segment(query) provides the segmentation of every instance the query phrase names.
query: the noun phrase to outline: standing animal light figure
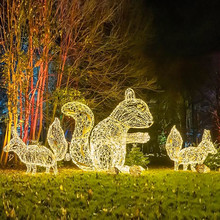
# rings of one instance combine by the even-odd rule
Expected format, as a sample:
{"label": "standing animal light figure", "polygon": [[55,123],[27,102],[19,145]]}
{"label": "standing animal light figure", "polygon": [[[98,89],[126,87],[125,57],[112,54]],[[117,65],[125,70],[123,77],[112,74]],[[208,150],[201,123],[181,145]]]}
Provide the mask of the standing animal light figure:
{"label": "standing animal light figure", "polygon": [[[18,135],[16,130],[14,127],[12,130],[12,136],[13,136],[9,143],[4,147],[4,151],[9,152],[13,151],[12,152],[16,153],[22,162],[26,164],[27,168],[27,173],[31,172],[32,169],[32,173],[36,173],[37,167],[38,166],[46,167],[46,172],[49,173],[51,167],[52,169],[53,167],[54,174],[57,174],[57,161],[63,160],[67,150],[68,146],[67,142],[66,142],[62,128],[60,126],[60,122],[58,118],[55,118],[54,122],[50,125],[48,134],[50,134],[48,137],[48,141],[50,146],[53,151],[53,152],[44,146],[36,145],[26,145]],[[59,145],[58,143],[59,140]]]}
{"label": "standing animal light figure", "polygon": [[196,171],[195,166],[198,164],[202,164],[205,160],[209,153],[214,154],[218,153],[217,152],[211,140],[211,138],[210,131],[205,129],[202,137],[202,141],[200,143],[197,147],[191,147],[183,148],[182,150],[182,145],[183,141],[181,136],[179,132],[174,125],[167,139],[166,145],[166,149],[167,153],[170,158],[170,159],[174,161],[174,170],[178,170],[179,166],[179,165],[183,164],[183,170],[186,171],[189,165],[191,166],[191,170],[195,172]]}
{"label": "standing animal light figure", "polygon": [[62,106],[62,113],[75,119],[75,127],[70,146],[70,155],[74,163],[80,168],[84,170],[107,170],[113,167],[117,167],[119,169],[123,169],[126,153],[126,148],[127,138],[129,143],[133,142],[139,143],[138,138],[141,142],[148,141],[149,137],[147,133],[140,133],[130,135],[127,133],[130,128],[149,128],[153,123],[153,118],[146,103],[142,100],[135,97],[134,91],[130,88],[128,88],[125,93],[125,100],[120,103],[107,118],[100,122],[93,128],[94,124],[94,115],[89,107],[79,102],[69,102]]}

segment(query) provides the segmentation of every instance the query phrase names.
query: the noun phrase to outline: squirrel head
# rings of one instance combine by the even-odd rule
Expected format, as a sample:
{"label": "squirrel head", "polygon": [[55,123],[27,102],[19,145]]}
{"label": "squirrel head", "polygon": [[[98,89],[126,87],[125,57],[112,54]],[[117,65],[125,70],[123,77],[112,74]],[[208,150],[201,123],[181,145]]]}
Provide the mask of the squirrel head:
{"label": "squirrel head", "polygon": [[21,148],[24,143],[20,137],[19,137],[15,128],[13,126],[12,128],[12,138],[9,142],[4,148],[5,153],[6,152],[9,152],[14,151],[12,152],[17,152],[17,150],[21,145]]}
{"label": "squirrel head", "polygon": [[150,127],[153,123],[153,118],[150,112],[147,104],[142,100],[135,97],[135,93],[133,89],[129,88],[125,91],[125,100],[123,101],[115,108],[110,116],[119,121],[130,128],[146,128]]}

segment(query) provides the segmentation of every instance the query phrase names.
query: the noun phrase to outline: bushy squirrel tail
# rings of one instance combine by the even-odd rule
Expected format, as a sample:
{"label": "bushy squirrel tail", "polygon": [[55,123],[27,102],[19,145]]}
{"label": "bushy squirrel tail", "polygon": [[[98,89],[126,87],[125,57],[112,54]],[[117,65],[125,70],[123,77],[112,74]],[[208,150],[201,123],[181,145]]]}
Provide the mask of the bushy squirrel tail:
{"label": "bushy squirrel tail", "polygon": [[60,125],[60,122],[58,118],[55,118],[54,122],[51,124],[48,130],[47,139],[50,147],[53,151],[56,157],[56,160],[59,161],[63,160],[64,159],[68,149],[68,144],[65,138],[64,132]]}
{"label": "bushy squirrel tail", "polygon": [[175,160],[174,161],[178,159],[178,155],[182,147],[183,141],[181,136],[178,130],[177,130],[175,125],[174,125],[171,130],[169,135],[168,136],[166,143],[166,149],[167,153],[171,160]]}

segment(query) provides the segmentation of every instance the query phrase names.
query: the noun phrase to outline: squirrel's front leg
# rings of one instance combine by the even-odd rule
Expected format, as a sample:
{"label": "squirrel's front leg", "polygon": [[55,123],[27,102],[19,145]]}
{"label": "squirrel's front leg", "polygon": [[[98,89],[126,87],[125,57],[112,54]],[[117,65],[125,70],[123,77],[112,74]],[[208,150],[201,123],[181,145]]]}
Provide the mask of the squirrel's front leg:
{"label": "squirrel's front leg", "polygon": [[150,139],[150,137],[148,133],[146,132],[142,133],[144,132],[137,132],[135,133],[127,133],[126,140],[126,142],[127,144],[132,143],[147,143]]}
{"label": "squirrel's front leg", "polygon": [[196,172],[195,164],[191,164],[191,166],[190,164],[192,172]]}
{"label": "squirrel's front leg", "polygon": [[178,167],[179,167],[178,161],[174,161],[174,170],[177,171],[178,171]]}
{"label": "squirrel's front leg", "polygon": [[36,165],[32,165],[32,174],[35,174],[37,169]]}

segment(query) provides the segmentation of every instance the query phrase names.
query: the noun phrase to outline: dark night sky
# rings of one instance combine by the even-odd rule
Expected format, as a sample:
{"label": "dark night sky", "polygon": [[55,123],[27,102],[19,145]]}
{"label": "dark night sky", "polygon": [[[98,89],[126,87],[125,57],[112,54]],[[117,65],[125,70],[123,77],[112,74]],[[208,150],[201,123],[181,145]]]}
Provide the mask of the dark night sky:
{"label": "dark night sky", "polygon": [[180,1],[145,0],[146,6],[152,10],[154,35],[151,45],[146,47],[146,54],[152,59],[155,64],[155,70],[161,83],[166,87],[175,84],[177,89],[183,87],[186,89],[203,83],[208,74],[206,74],[212,70],[210,55],[220,51],[220,0],[202,0]]}
{"label": "dark night sky", "polygon": [[181,56],[200,55],[209,53],[220,49],[220,0],[205,0],[177,1],[163,1],[154,0],[145,2],[151,7],[153,12],[154,20],[153,24],[156,30],[155,35],[154,48],[156,55],[158,51],[162,51],[165,55],[174,56]]}

